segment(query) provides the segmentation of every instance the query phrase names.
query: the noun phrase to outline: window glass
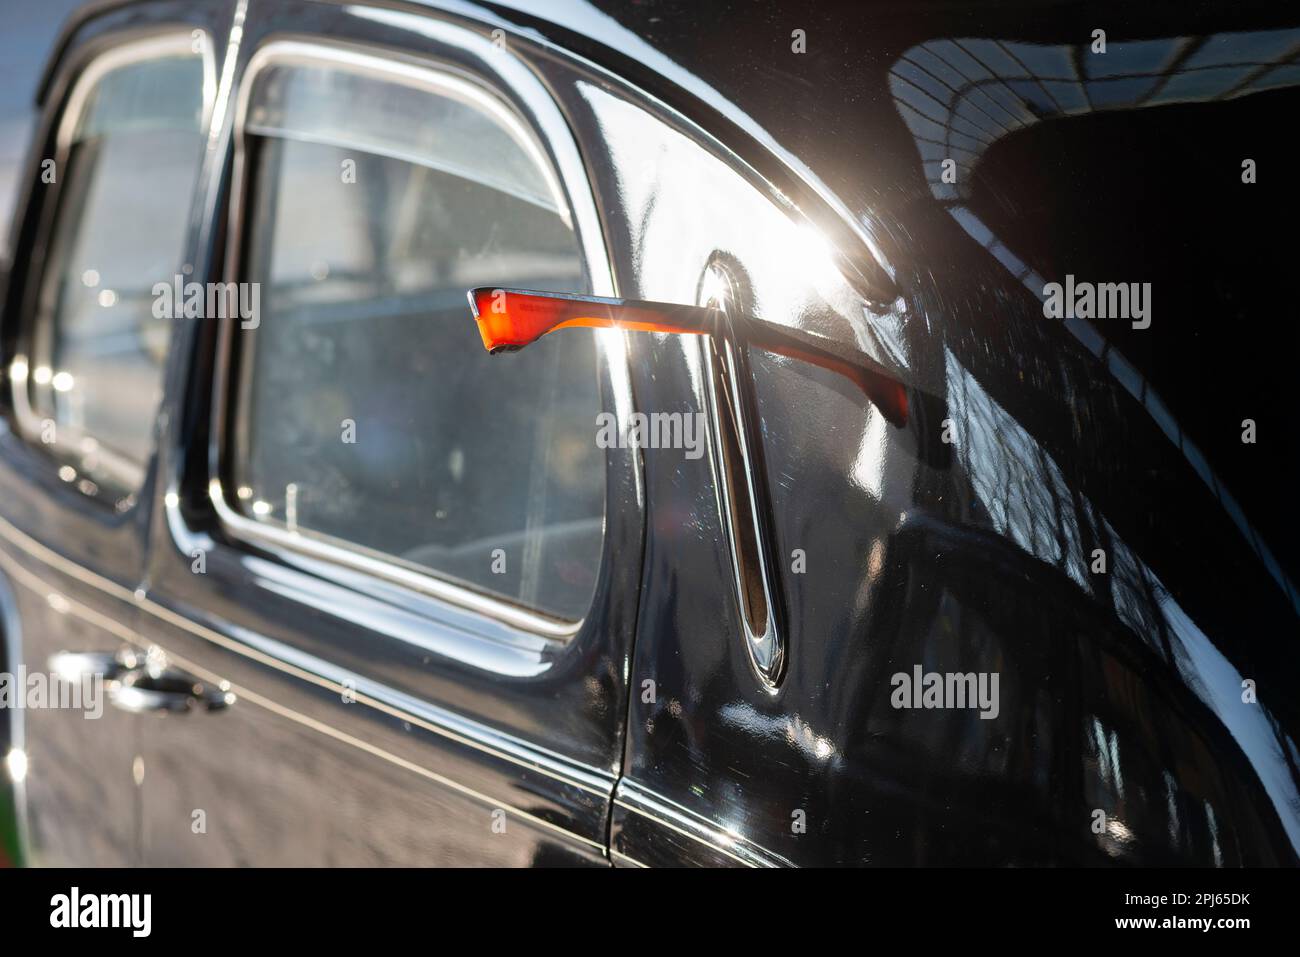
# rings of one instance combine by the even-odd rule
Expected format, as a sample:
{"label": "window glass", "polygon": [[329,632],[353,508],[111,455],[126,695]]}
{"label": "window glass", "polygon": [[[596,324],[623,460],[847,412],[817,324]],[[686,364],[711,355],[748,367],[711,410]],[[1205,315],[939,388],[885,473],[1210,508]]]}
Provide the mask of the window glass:
{"label": "window glass", "polygon": [[162,384],[162,366],[170,330],[170,317],[156,315],[153,286],[179,275],[190,202],[203,149],[206,68],[189,34],[168,38],[156,38],[115,49],[88,68],[73,89],[59,133],[59,163],[54,174],[61,193],[50,236],[50,253],[38,292],[29,374],[30,427],[68,459],[67,476],[119,495],[138,488],[149,453]]}
{"label": "window glass", "polygon": [[245,278],[259,284],[260,318],[256,328],[237,331],[242,377],[232,431],[235,502],[246,517],[445,576],[557,618],[579,620],[591,601],[603,538],[605,462],[595,440],[599,398],[594,333],[581,329],[543,340],[523,354],[488,356],[467,307],[466,290],[482,284],[585,292],[588,284],[579,245],[551,172],[512,114],[482,93],[412,85],[315,65],[270,67],[259,74],[250,109],[252,196]]}

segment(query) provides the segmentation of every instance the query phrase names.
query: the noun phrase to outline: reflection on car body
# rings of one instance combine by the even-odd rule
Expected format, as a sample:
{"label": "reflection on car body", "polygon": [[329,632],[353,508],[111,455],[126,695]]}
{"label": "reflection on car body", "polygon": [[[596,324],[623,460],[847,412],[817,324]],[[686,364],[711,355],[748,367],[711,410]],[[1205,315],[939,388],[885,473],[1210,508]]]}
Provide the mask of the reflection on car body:
{"label": "reflection on car body", "polygon": [[[1287,414],[1295,325],[1273,328],[1287,251],[1267,237],[1295,211],[1276,129],[1295,113],[1300,27],[1293,14],[1248,4],[1188,12],[1178,28],[1116,15],[1104,44],[1008,5],[977,18],[930,3],[810,10],[804,52],[758,17],[722,49],[658,4],[418,4],[117,0],[77,8],[52,49],[15,209],[1,338],[0,619],[4,665],[103,678],[111,689],[101,719],[51,708],[1,713],[7,773],[5,854],[17,863],[195,865],[1296,865],[1300,841],[1297,447]],[[1091,316],[1049,305],[1066,282],[1141,294]]]}

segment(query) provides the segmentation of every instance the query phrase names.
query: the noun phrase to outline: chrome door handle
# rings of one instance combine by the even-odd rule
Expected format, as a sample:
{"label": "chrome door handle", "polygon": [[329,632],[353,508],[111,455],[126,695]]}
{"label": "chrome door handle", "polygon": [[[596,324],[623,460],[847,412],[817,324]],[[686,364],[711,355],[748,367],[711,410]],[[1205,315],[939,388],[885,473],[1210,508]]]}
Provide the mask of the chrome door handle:
{"label": "chrome door handle", "polygon": [[97,677],[108,683],[109,702],[121,710],[131,713],[182,713],[201,708],[210,711],[222,710],[235,702],[236,696],[225,687],[206,683],[179,669],[168,666],[161,650],[155,647],[142,655],[128,648],[115,652],[59,652],[49,657],[48,663],[52,672],[63,680],[74,683]]}
{"label": "chrome door handle", "polygon": [[236,696],[230,691],[204,683],[178,669],[142,667],[125,673],[109,686],[109,702],[119,709],[133,714],[154,713],[184,713],[196,710],[217,711],[225,709],[235,702]]}

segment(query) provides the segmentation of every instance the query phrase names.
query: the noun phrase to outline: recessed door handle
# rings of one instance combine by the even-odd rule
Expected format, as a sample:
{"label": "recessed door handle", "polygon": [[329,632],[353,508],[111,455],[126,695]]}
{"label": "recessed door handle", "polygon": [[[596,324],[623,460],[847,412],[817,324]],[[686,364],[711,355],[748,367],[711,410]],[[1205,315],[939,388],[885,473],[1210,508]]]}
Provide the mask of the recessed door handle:
{"label": "recessed door handle", "polygon": [[121,710],[133,713],[181,713],[201,709],[209,711],[221,710],[235,703],[237,697],[225,688],[206,683],[181,670],[167,665],[165,655],[157,647],[142,655],[131,649],[125,648],[116,652],[59,652],[49,658],[49,667],[62,680],[74,683],[96,678],[108,683],[109,702]]}
{"label": "recessed door handle", "polygon": [[155,669],[144,667],[125,673],[109,686],[109,701],[119,709],[133,714],[154,713],[184,713],[197,710],[216,711],[222,710],[233,704],[237,697],[231,692],[205,683],[182,671],[172,668]]}

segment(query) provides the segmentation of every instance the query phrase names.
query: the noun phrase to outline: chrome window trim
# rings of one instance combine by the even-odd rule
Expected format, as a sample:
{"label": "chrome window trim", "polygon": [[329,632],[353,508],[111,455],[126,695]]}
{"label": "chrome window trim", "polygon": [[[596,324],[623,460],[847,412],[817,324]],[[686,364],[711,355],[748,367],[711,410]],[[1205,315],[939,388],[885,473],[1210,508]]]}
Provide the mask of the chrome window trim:
{"label": "chrome window trim", "polygon": [[[327,60],[318,55],[314,43],[281,39],[258,49],[248,63],[235,114],[235,136],[241,139],[249,130],[256,135],[327,144],[331,142],[328,137],[317,137],[270,130],[261,124],[248,122],[247,111],[252,99],[255,77],[269,67],[285,65],[335,67],[343,62],[351,73],[412,88],[446,98],[482,112],[497,122],[542,173],[554,204],[554,210],[572,230],[573,222],[565,193],[536,132],[499,97],[483,86],[454,73],[422,67],[349,48],[338,48],[338,55]],[[415,165],[430,165],[423,157],[403,151],[390,150],[379,154]],[[353,144],[345,144],[360,151],[375,153]],[[503,186],[480,181],[500,191]],[[442,164],[432,164],[430,168],[443,169]]]}
{"label": "chrome window trim", "polygon": [[[72,139],[90,93],[105,75],[122,67],[178,54],[200,56],[203,68],[203,110],[198,129],[203,132],[209,126],[215,103],[216,83],[215,59],[211,39],[205,30],[193,28],[183,31],[171,31],[124,42],[110,48],[90,61],[82,70],[66,101],[56,136],[58,151],[63,157],[72,144]],[[197,42],[201,49],[193,49]]]}
{"label": "chrome window trim", "polygon": [[[478,94],[492,98],[536,138],[548,175],[557,176],[595,295],[616,295],[615,284],[591,185],[575,141],[554,100],[539,79],[516,60],[508,78],[498,71],[493,79],[526,101],[540,131],[483,80],[461,69],[426,58],[413,63],[387,48],[331,40],[294,38],[270,40],[254,52],[242,76],[232,124],[233,156],[224,281],[238,281],[244,213],[249,196],[246,118],[257,73],[273,64],[306,61],[359,71],[426,88],[433,95],[442,95],[451,86],[478,85]],[[236,320],[225,320],[214,369],[208,495],[220,523],[237,540],[256,545],[271,545],[367,574],[492,619],[525,632],[564,643],[580,632],[589,612],[576,622],[557,619],[437,574],[435,570],[424,571],[356,545],[247,518],[230,504],[220,478],[227,453],[227,416],[234,384],[230,380]],[[616,392],[617,415],[625,420],[631,408],[626,338],[614,329],[597,333],[597,350],[609,370]],[[486,62],[488,56],[508,56],[478,32],[440,22],[438,41],[476,53]],[[602,533],[602,564],[608,553],[608,487]]]}
{"label": "chrome window trim", "polygon": [[[84,115],[87,100],[101,80],[116,69],[180,54],[200,57],[203,71],[202,99],[204,104],[197,131],[205,137],[215,109],[217,82],[213,39],[206,30],[197,27],[187,27],[121,40],[80,65],[69,93],[61,104],[55,135],[55,170],[66,170],[75,132]],[[34,343],[37,319],[36,308],[50,263],[48,255],[41,261],[39,273],[27,275],[23,296],[26,306],[20,310],[19,346],[7,369],[11,387],[12,408],[18,433],[28,443],[39,442],[45,419],[33,408],[30,391],[35,372],[27,351]],[[113,495],[118,513],[133,509],[148,472],[149,462],[137,463],[111,447],[101,446],[97,453],[121,472],[139,472],[120,496]],[[56,429],[70,438],[46,444],[60,468],[73,467],[69,457],[60,450],[89,438],[98,441],[93,433],[71,424],[56,422]],[[60,195],[65,181],[57,180],[57,191],[40,214],[47,219],[45,229],[52,229],[60,210]],[[98,497],[99,491],[92,480],[89,490],[80,483],[72,485],[90,497]],[[166,358],[161,370],[160,387],[166,374]],[[177,248],[178,266],[185,249]],[[196,186],[202,163],[195,168]],[[162,410],[161,398],[155,416]]]}

